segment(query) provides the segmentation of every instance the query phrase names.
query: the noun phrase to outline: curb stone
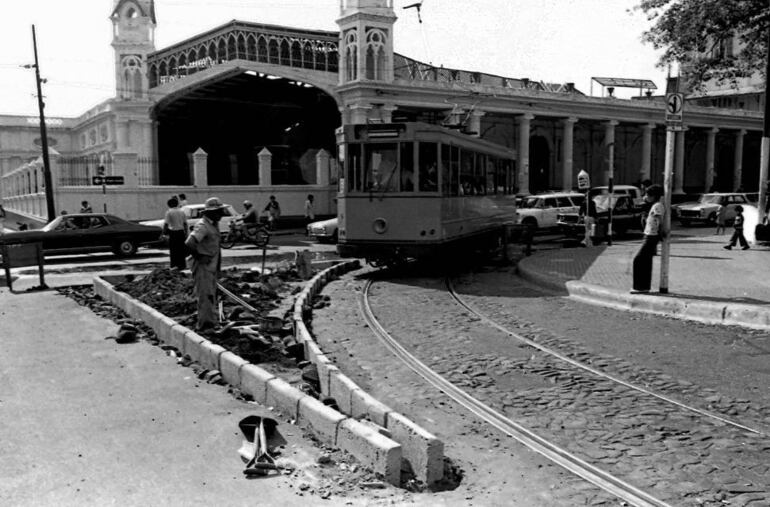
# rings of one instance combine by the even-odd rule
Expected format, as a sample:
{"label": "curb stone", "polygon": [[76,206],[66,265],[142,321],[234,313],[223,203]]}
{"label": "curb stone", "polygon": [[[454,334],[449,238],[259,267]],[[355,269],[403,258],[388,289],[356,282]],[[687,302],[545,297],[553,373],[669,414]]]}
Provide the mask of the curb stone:
{"label": "curb stone", "polygon": [[[218,370],[224,365],[227,373],[222,372],[222,377],[240,384],[240,389],[253,397],[255,401],[263,405],[273,404],[293,420],[298,419],[301,401],[308,396],[265,370],[244,360],[170,319],[166,320],[162,314],[125,293],[116,291],[111,283],[96,275],[93,280],[95,293],[123,310],[133,318],[143,320],[154,329],[159,337],[163,335],[172,340],[169,345],[176,346],[181,341],[180,352],[207,367]],[[358,422],[320,403],[307,402],[303,406],[303,420],[319,439],[334,445],[356,457],[363,465],[383,475],[389,483],[399,486],[400,482],[400,464],[402,457],[402,445],[377,433],[359,430]],[[337,427],[344,422],[351,422],[346,428],[354,428],[345,433],[345,438],[339,439]],[[157,332],[161,326],[170,326],[168,331]]]}

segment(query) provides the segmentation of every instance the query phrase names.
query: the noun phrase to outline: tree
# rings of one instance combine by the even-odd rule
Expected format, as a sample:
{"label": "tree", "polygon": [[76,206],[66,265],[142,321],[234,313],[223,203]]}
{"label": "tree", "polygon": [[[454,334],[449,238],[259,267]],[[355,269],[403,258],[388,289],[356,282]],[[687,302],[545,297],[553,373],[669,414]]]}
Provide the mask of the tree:
{"label": "tree", "polygon": [[[712,80],[718,83],[735,82],[738,78],[750,76],[757,72],[764,76],[770,21],[770,7],[767,0],[640,0],[637,9],[641,9],[653,23],[652,28],[643,34],[643,40],[664,51],[659,62],[660,67],[676,62],[681,63],[683,76],[691,89],[697,89],[706,82]],[[737,37],[738,44],[732,45],[733,37]]]}

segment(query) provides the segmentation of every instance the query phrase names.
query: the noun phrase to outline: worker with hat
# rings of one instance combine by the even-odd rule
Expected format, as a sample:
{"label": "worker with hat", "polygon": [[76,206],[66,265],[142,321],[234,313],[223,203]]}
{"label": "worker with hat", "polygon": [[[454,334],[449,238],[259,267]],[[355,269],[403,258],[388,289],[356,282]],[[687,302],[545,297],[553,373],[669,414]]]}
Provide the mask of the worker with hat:
{"label": "worker with hat", "polygon": [[198,316],[197,327],[199,331],[215,326],[218,320],[215,308],[218,273],[221,264],[220,247],[220,241],[221,237],[218,224],[224,213],[224,207],[218,197],[212,197],[206,200],[204,209],[202,212],[203,218],[195,225],[193,230],[187,238],[185,244],[192,258],[191,269],[194,279],[194,289],[198,304]]}

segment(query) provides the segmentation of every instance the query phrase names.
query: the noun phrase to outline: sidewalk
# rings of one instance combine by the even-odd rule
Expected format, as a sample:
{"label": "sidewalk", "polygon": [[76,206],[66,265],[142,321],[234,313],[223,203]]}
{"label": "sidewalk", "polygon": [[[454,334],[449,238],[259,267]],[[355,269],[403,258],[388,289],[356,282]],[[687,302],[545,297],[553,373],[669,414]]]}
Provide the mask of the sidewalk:
{"label": "sidewalk", "polygon": [[654,258],[653,289],[649,295],[632,295],[632,261],[642,239],[588,248],[575,248],[537,251],[530,257],[522,259],[518,265],[519,275],[531,281],[590,302],[614,307],[660,314],[712,323],[734,324],[757,328],[770,329],[770,247],[754,244],[750,250],[733,249],[729,251],[722,248],[728,241],[729,235],[694,235],[675,233],[672,238],[668,294],[663,295],[658,292],[660,276],[660,256]]}

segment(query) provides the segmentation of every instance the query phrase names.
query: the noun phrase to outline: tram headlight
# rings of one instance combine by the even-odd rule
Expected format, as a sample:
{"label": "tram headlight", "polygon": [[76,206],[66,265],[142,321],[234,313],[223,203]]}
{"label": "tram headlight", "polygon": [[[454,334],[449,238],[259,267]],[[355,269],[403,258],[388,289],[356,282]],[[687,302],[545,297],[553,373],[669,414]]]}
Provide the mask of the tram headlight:
{"label": "tram headlight", "polygon": [[375,233],[380,234],[384,234],[388,228],[388,224],[386,220],[382,218],[378,218],[374,220],[372,227]]}

